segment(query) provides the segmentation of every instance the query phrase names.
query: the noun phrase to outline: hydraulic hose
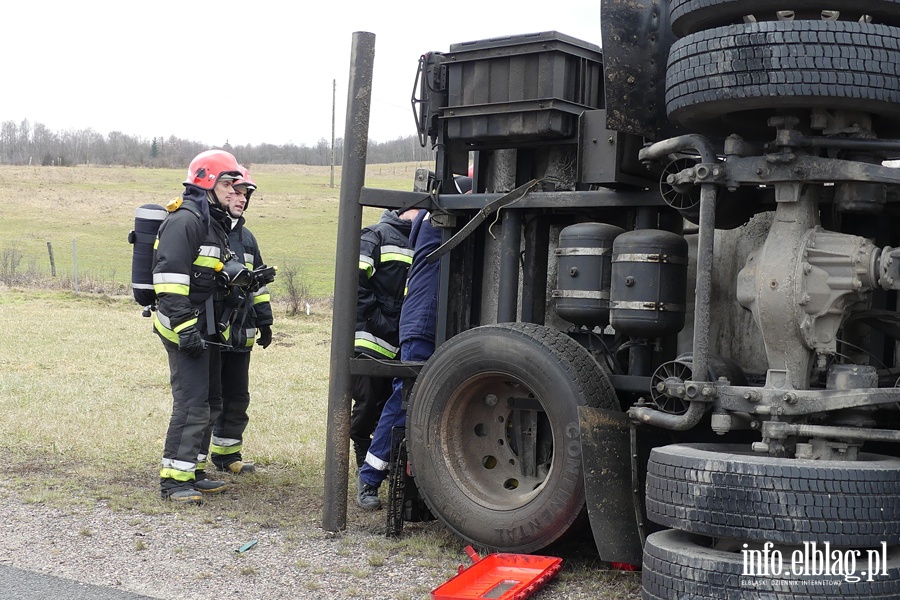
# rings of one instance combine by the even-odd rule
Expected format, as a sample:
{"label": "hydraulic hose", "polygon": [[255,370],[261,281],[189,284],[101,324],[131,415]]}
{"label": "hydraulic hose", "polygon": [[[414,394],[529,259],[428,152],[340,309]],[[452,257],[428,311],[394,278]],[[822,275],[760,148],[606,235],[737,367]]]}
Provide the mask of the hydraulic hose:
{"label": "hydraulic hose", "polygon": [[699,423],[706,409],[709,404],[699,401],[691,401],[687,411],[681,415],[668,414],[646,406],[634,406],[627,411],[628,416],[635,421],[669,430],[684,431],[692,428]]}
{"label": "hydraulic hose", "polygon": [[669,154],[691,150],[696,151],[700,156],[701,163],[712,163],[717,161],[717,155],[711,142],[705,137],[695,134],[688,134],[653,143],[639,151],[639,160],[644,161],[665,159]]}

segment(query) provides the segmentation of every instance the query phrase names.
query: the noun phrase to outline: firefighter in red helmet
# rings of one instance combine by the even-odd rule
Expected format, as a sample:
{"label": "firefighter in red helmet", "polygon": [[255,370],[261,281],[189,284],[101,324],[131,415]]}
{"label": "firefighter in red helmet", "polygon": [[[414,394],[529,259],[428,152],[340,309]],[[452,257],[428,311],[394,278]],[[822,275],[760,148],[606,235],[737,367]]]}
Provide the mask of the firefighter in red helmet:
{"label": "firefighter in red helmet", "polygon": [[169,212],[158,232],[153,255],[153,285],[158,301],[154,327],[168,354],[173,401],[173,408],[165,441],[160,476],[160,491],[162,498],[182,503],[200,504],[204,493],[223,492],[226,483],[208,479],[205,474],[204,436],[208,434],[210,424],[221,410],[221,374],[219,343],[228,343],[231,328],[223,320],[225,264],[231,259],[227,238],[230,222],[227,211],[227,199],[234,181],[242,176],[235,156],[222,150],[209,150],[198,155],[190,162],[182,196],[165,207]]}

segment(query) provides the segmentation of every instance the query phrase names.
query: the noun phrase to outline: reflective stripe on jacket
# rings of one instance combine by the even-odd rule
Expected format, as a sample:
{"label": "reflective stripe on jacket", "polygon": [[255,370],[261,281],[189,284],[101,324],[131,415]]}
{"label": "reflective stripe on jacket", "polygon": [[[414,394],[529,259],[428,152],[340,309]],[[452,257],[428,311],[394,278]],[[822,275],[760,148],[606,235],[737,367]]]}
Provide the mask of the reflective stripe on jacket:
{"label": "reflective stripe on jacket", "polygon": [[360,240],[359,273],[355,349],[362,353],[383,358],[395,358],[399,350],[398,327],[407,273],[413,257],[413,251],[409,245],[410,220],[400,218],[395,212],[385,211],[378,223],[362,230]]}
{"label": "reflective stripe on jacket", "polygon": [[227,258],[229,250],[220,216],[211,211],[209,219],[205,222],[196,201],[206,202],[206,193],[197,188],[185,189],[185,198],[182,206],[167,216],[161,225],[154,245],[153,274],[154,289],[159,299],[154,324],[155,331],[165,340],[178,345],[178,332],[190,326],[195,326],[201,334],[208,338],[206,318],[206,301],[217,289],[216,271]]}
{"label": "reflective stripe on jacket", "polygon": [[[267,286],[263,286],[250,294],[246,308],[236,315],[232,329],[232,347],[227,350],[248,351],[253,348],[259,327],[273,324],[273,316],[270,300],[270,293]],[[242,260],[247,269],[253,270],[264,265],[256,238],[250,230],[244,226],[245,221],[243,217],[238,217],[228,234],[229,245],[233,253]]]}

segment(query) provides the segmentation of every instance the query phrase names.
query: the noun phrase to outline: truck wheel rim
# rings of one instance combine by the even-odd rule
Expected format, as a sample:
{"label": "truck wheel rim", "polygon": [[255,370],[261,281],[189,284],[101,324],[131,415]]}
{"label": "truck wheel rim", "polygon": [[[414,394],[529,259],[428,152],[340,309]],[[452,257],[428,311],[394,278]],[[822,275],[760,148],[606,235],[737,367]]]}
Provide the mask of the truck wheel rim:
{"label": "truck wheel rim", "polygon": [[459,489],[483,506],[502,510],[521,507],[538,495],[552,471],[553,447],[553,430],[541,402],[527,385],[515,377],[505,373],[489,372],[471,377],[455,390],[449,400],[443,423],[446,461]]}

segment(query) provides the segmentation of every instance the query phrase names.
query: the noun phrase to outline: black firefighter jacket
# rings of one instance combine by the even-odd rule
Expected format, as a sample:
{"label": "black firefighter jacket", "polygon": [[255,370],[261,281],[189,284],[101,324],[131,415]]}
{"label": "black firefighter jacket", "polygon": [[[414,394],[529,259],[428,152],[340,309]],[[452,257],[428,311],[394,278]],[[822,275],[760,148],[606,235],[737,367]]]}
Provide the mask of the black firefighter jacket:
{"label": "black firefighter jacket", "polygon": [[396,212],[386,210],[378,223],[362,230],[360,242],[359,273],[355,351],[382,358],[394,359],[399,351],[399,317],[403,299],[408,269],[412,261],[413,249],[409,247],[410,220],[400,219]]}
{"label": "black firefighter jacket", "polygon": [[[153,284],[158,300],[154,329],[166,341],[178,345],[178,332],[192,325],[207,339],[213,339],[208,327],[220,316],[221,302],[207,303],[218,287],[216,272],[229,257],[226,229],[231,227],[228,217],[221,209],[209,206],[205,191],[193,186],[186,186],[182,199],[182,206],[167,215],[160,227],[154,247]],[[215,305],[211,321],[207,321],[207,305]],[[221,339],[228,339],[229,331],[218,332]]]}
{"label": "black firefighter jacket", "polygon": [[[273,322],[273,315],[270,300],[270,293],[267,286],[262,286],[254,291],[248,291],[244,306],[235,316],[232,328],[232,348],[237,351],[250,351],[255,343],[257,328],[261,326],[270,326]],[[248,270],[253,270],[264,265],[257,240],[250,230],[244,226],[245,220],[243,215],[236,220],[232,220],[233,226],[228,234],[229,247],[233,255],[244,264]]]}

